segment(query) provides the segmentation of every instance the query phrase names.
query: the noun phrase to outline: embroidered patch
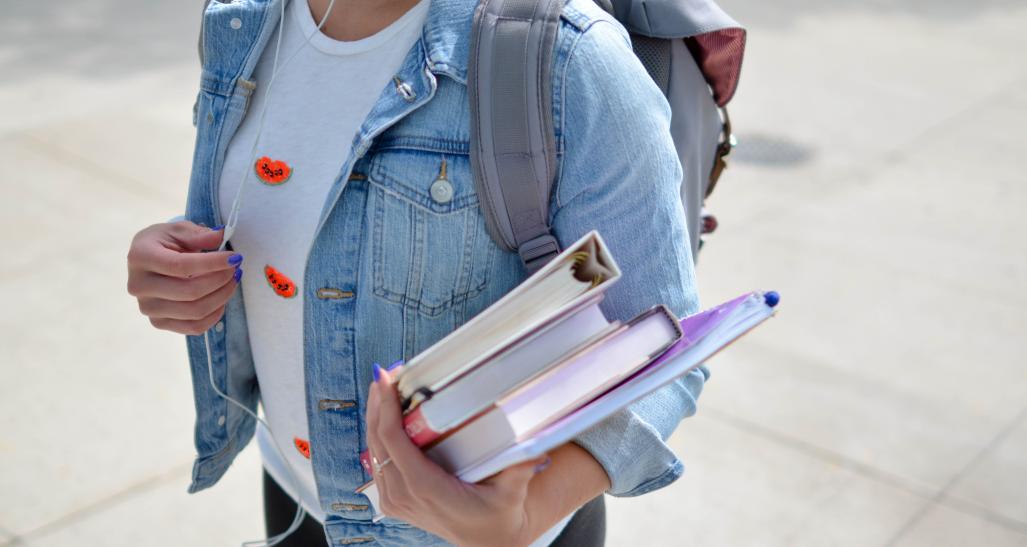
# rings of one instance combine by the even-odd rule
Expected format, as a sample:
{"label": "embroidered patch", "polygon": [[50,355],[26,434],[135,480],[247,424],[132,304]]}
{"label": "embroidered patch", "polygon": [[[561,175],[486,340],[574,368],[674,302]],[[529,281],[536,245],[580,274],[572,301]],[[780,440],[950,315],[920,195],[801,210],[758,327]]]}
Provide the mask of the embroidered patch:
{"label": "embroidered patch", "polygon": [[267,281],[276,294],[284,298],[290,298],[295,296],[297,290],[296,285],[293,281],[270,265],[266,265],[264,269],[264,273]]}
{"label": "embroidered patch", "polygon": [[310,445],[308,441],[301,439],[297,437],[294,437],[294,443],[297,449],[305,458],[310,459]]}
{"label": "embroidered patch", "polygon": [[267,184],[274,186],[283,184],[291,177],[292,169],[286,162],[279,160],[273,160],[269,157],[265,156],[258,159],[255,164],[255,172],[260,179]]}

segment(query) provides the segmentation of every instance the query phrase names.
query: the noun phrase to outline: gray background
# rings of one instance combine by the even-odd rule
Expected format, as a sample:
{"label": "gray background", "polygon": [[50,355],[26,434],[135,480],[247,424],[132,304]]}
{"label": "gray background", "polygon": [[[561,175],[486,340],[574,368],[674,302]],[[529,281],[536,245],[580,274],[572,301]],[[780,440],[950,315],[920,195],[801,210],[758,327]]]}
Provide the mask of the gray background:
{"label": "gray background", "polygon": [[[715,359],[698,416],[684,422],[671,441],[689,467],[683,480],[650,496],[610,500],[610,545],[1027,545],[1027,362],[1024,228],[1027,104],[1027,4],[1021,1],[844,2],[724,0],[724,6],[751,29],[743,80],[732,111],[741,144],[710,205],[722,223],[702,254],[699,275],[703,300],[711,304],[752,288],[775,288],[784,295],[778,318]],[[0,280],[4,289],[0,329],[0,412],[6,417],[0,442],[0,545],[232,545],[262,536],[258,455],[249,448],[217,488],[192,496],[185,494],[192,456],[190,386],[182,338],[152,329],[125,292],[125,252],[135,230],[179,213],[184,198],[193,138],[190,110],[198,79],[195,46],[199,8],[187,2],[32,2],[5,2],[0,48],[1,225],[7,235]]]}

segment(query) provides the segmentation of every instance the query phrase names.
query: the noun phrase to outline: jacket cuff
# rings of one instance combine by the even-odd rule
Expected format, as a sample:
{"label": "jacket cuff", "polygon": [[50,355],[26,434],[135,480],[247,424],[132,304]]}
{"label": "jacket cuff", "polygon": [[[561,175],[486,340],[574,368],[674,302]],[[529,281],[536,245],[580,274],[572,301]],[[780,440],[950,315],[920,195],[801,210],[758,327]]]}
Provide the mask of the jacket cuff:
{"label": "jacket cuff", "polygon": [[573,441],[591,454],[607,473],[611,486],[607,493],[614,496],[627,497],[641,495],[669,485],[684,473],[684,465],[665,442],[682,419],[695,414],[696,400],[709,373],[703,366],[682,378],[623,409],[576,437]]}

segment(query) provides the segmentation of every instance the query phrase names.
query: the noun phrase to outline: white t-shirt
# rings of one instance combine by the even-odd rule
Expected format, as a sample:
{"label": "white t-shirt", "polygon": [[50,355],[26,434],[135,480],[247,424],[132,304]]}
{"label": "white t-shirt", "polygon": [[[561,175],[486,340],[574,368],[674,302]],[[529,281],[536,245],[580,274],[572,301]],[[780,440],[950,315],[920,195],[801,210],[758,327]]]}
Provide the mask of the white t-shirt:
{"label": "white t-shirt", "polygon": [[[303,343],[303,282],[307,257],[328,191],[337,178],[361,123],[418,39],[431,1],[422,0],[396,21],[370,37],[350,42],[336,41],[319,32],[306,0],[292,0],[286,9],[278,69],[255,157],[250,156],[272,73],[276,34],[265,49],[254,73],[258,83],[247,114],[228,148],[218,191],[222,217],[227,219],[241,179],[246,176],[242,205],[232,242],[233,249],[244,256],[242,284],[250,342],[260,389],[263,409],[274,438],[258,426],[257,437],[265,469],[315,520],[324,521],[310,460],[300,452],[293,440],[310,441],[305,402]],[[296,285],[294,295],[286,288],[275,291],[264,274],[266,264]],[[263,156],[286,165],[287,169],[270,163],[266,182],[255,173],[254,162]],[[538,539],[532,546],[547,546],[565,527],[570,515]],[[300,483],[295,484],[272,443],[277,443]]]}
{"label": "white t-shirt", "polygon": [[[319,505],[312,465],[296,446],[294,439],[309,440],[305,401],[303,350],[303,282],[307,257],[325,200],[349,153],[354,135],[420,35],[430,2],[423,0],[392,24],[370,37],[350,42],[337,41],[320,32],[305,0],[292,0],[286,9],[279,65],[255,156],[285,162],[292,173],[284,183],[268,184],[256,175],[251,153],[272,72],[276,34],[271,39],[256,67],[255,77],[258,84],[245,119],[228,147],[219,189],[222,218],[227,217],[243,173],[246,179],[239,218],[232,242],[234,250],[245,256],[241,286],[245,300],[250,339],[265,415],[273,433],[274,440],[260,427],[256,436],[267,471],[294,498],[298,498],[309,514],[323,522],[325,516]],[[272,288],[265,276],[264,267],[268,264],[299,287],[292,297],[284,297]],[[277,442],[299,480],[299,493],[271,442]],[[271,176],[266,180],[275,183],[284,176]],[[333,9],[345,9],[339,1]]]}

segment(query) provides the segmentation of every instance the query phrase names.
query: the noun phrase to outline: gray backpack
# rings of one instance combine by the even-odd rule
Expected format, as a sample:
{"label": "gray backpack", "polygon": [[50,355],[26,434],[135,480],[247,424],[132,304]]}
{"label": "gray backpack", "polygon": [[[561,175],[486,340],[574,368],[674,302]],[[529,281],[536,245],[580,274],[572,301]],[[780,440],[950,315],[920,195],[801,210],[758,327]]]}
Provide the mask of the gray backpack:
{"label": "gray backpack", "polygon": [[[474,17],[467,87],[471,106],[471,164],[482,209],[491,237],[505,250],[518,252],[528,272],[532,273],[560,252],[549,223],[550,194],[557,172],[552,112],[551,61],[563,0],[481,0]],[[628,29],[635,53],[668,100],[672,110],[671,131],[684,171],[681,194],[694,257],[702,243],[700,235],[715,230],[716,220],[701,208],[718,180],[734,142],[726,107],[736,88],[745,44],[746,31],[711,0],[611,0],[594,0]],[[525,70],[503,69],[524,66]]]}

